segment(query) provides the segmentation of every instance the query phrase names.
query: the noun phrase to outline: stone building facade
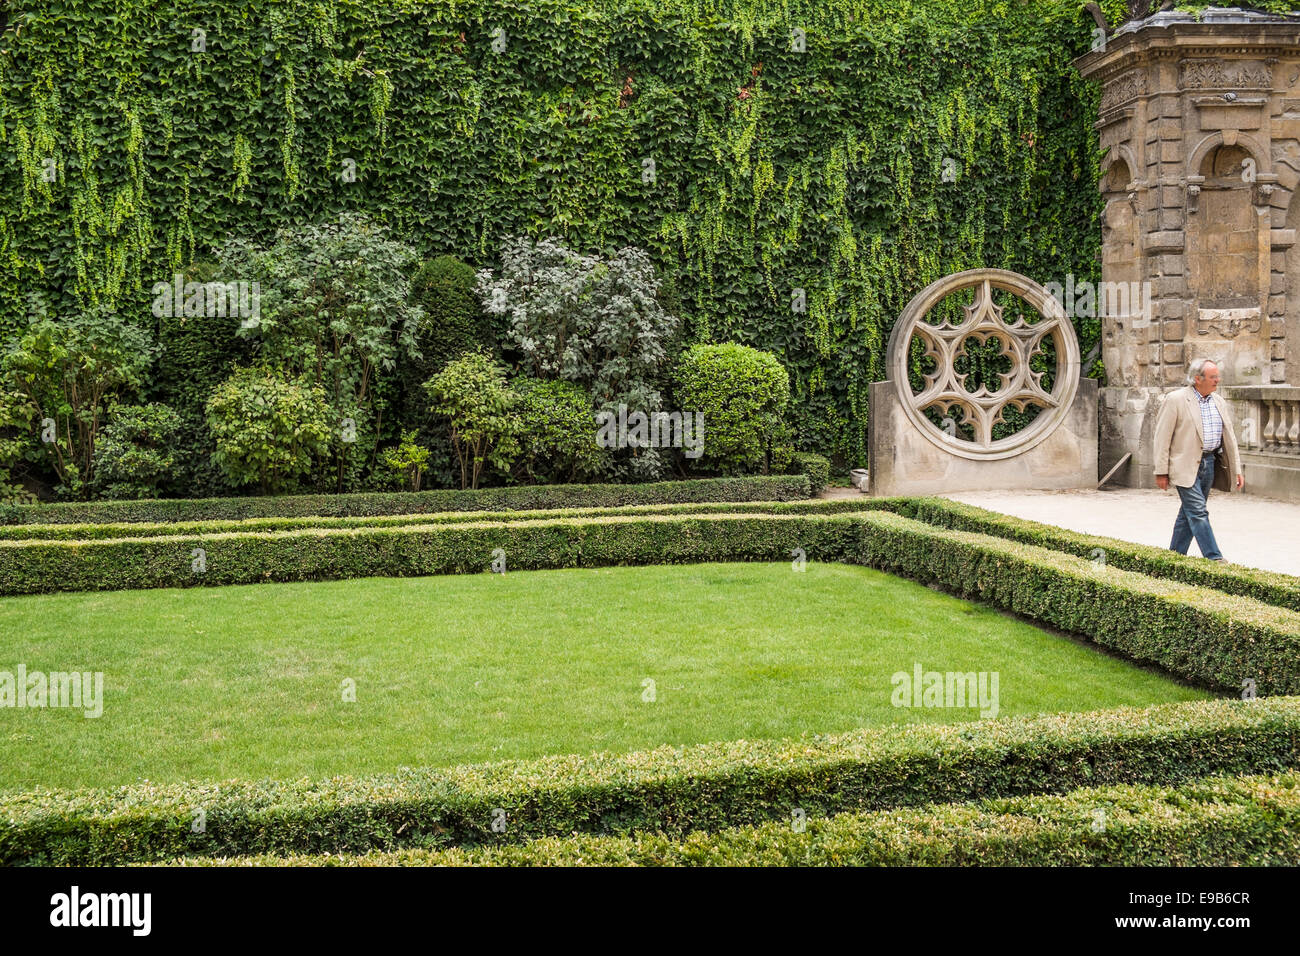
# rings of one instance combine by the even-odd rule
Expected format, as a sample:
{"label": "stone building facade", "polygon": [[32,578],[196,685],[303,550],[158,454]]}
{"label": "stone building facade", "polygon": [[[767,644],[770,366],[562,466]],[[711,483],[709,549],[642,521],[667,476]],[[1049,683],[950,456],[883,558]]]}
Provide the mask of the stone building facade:
{"label": "stone building facade", "polygon": [[1300,16],[1279,16],[1232,9],[1210,9],[1201,17],[1165,11],[1123,25],[1075,63],[1081,74],[1102,84],[1097,130],[1104,155],[1100,185],[1105,201],[1102,231],[1102,281],[1145,290],[1103,318],[1102,349],[1108,384],[1099,391],[1100,463],[1104,472],[1128,453],[1133,458],[1117,477],[1132,487],[1154,486],[1152,436],[1160,399],[1185,381],[1188,362],[1200,356],[1219,361],[1245,455],[1248,491],[1300,498],[1300,131]]}

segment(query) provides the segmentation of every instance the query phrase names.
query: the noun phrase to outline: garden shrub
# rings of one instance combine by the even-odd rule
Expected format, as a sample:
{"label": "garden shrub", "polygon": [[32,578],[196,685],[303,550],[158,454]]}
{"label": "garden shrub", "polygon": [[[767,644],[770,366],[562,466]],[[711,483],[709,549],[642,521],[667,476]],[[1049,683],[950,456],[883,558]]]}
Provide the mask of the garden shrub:
{"label": "garden shrub", "polygon": [[460,488],[477,489],[485,466],[503,470],[508,468],[518,452],[518,422],[513,413],[517,399],[507,382],[505,368],[486,352],[474,352],[454,360],[423,385],[432,403],[429,410],[448,419],[450,426],[450,439],[459,468]]}
{"label": "garden shrub", "polygon": [[[108,865],[191,856],[217,857],[267,853],[347,853],[434,845],[510,844],[575,834],[687,833],[790,820],[793,808],[804,808],[808,819],[855,811],[871,811],[1069,791],[1117,784],[1174,786],[1204,776],[1280,772],[1300,767],[1300,702],[1291,697],[1265,700],[1196,702],[941,725],[913,724],[780,741],[742,740],[634,753],[561,756],[439,769],[407,769],[377,777],[162,785],[152,783],[95,791],[37,790],[0,794],[0,864]],[[208,824],[202,833],[193,830],[194,811],[203,808]],[[503,834],[491,830],[499,809],[511,823]]]}
{"label": "garden shrub", "polygon": [[150,333],[130,323],[105,306],[62,319],[38,318],[11,344],[0,365],[5,381],[21,394],[39,428],[44,461],[56,474],[60,492],[70,496],[85,496],[94,483],[95,451],[110,400],[139,392],[155,353]]}
{"label": "garden shrub", "polygon": [[806,452],[795,452],[792,456],[790,469],[791,473],[808,475],[812,493],[816,494],[829,484],[830,468],[830,463],[824,456]]}
{"label": "garden shrub", "polygon": [[684,411],[703,413],[704,450],[700,465],[727,474],[784,471],[791,457],[784,414],[789,398],[789,379],[786,371],[773,355],[738,344],[696,345],[684,352],[674,373],[676,403]]}
{"label": "garden shrub", "polygon": [[[617,411],[620,405],[647,413],[664,409],[661,380],[666,371],[667,347],[679,330],[680,320],[663,309],[654,265],[645,250],[627,246],[612,256],[580,255],[555,238],[537,242],[513,236],[502,244],[500,275],[488,268],[479,273],[477,289],[486,311],[506,318],[506,339],[523,357],[523,368],[534,377],[563,379],[588,389],[598,409]],[[666,472],[672,457],[655,448],[642,448],[620,458],[624,471],[636,480],[658,479]]]}
{"label": "garden shrub", "polygon": [[1300,577],[1239,565],[1210,562],[1196,556],[1181,555],[1168,549],[1082,533],[982,509],[972,505],[941,498],[900,499],[881,499],[887,508],[936,526],[987,534],[1096,560],[1121,569],[1245,596],[1300,612]]}
{"label": "garden shrub", "polygon": [[569,382],[554,380],[549,381],[520,376],[512,380],[511,387],[518,397],[514,412],[518,425],[519,455],[513,466],[516,478],[529,483],[570,483],[598,476],[606,466],[605,454],[596,442],[597,430],[591,396],[580,387]]}
{"label": "garden shrub", "polygon": [[213,392],[207,406],[207,420],[216,444],[215,460],[235,486],[256,484],[265,495],[289,489],[312,472],[313,465],[327,454],[334,436],[334,417],[325,390],[307,380],[292,381],[267,368],[239,369]]}
{"label": "garden shrub", "polygon": [[305,379],[326,395],[341,440],[319,450],[313,471],[304,473],[318,489],[356,490],[364,469],[370,465],[379,439],[379,422],[390,396],[398,392],[394,372],[399,357],[418,352],[416,333],[424,314],[418,306],[407,304],[408,274],[417,256],[413,248],[389,236],[388,230],[362,214],[346,213],[334,221],[282,229],[265,249],[244,239],[227,241],[219,253],[224,269],[260,282],[260,317],[241,321],[238,333],[257,341],[257,361],[289,379]]}
{"label": "garden shrub", "polygon": [[95,449],[95,466],[96,480],[104,496],[110,498],[152,498],[175,464],[176,437],[181,427],[181,420],[175,410],[160,404],[140,406],[114,404],[110,407],[107,424]]}
{"label": "garden shrub", "polygon": [[430,455],[429,449],[417,445],[415,440],[418,433],[414,430],[403,431],[400,443],[396,446],[384,449],[380,456],[381,467],[400,485],[406,490],[419,493],[424,471],[427,467]]}

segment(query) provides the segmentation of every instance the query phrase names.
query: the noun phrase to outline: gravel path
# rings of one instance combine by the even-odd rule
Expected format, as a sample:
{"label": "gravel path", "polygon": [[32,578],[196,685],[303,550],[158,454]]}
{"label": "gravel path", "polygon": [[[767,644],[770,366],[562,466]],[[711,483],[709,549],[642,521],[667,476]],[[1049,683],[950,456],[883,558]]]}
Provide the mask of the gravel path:
{"label": "gravel path", "polygon": [[[983,508],[1078,531],[1167,548],[1180,501],[1174,491],[1121,489],[1096,491],[1024,492],[971,492],[945,496]],[[1229,562],[1300,576],[1300,505],[1258,496],[1214,492],[1209,501],[1210,518],[1220,549]],[[1189,553],[1199,554],[1195,541]]]}

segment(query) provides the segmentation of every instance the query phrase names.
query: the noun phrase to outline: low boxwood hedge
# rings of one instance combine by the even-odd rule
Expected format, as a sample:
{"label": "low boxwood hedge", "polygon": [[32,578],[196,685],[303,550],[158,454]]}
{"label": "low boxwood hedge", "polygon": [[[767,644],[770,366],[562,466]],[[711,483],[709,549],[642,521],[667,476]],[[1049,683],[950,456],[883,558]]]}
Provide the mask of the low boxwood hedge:
{"label": "low boxwood hedge", "polygon": [[863,813],[770,823],[678,837],[655,833],[620,836],[545,837],[520,845],[283,857],[189,858],[174,862],[179,865],[270,866],[1041,866],[1097,865],[1120,866],[1293,865],[1300,856],[1300,773],[1206,778],[1174,786],[1117,786],[1079,789],[1064,795],[1045,795]]}
{"label": "low boxwood hedge", "polygon": [[1055,627],[1078,634],[1140,662],[1152,664],[1199,685],[1243,693],[1300,694],[1300,613],[1248,598],[1136,573],[1062,553],[980,534],[938,528],[885,511],[845,517],[860,526],[859,544],[853,550],[854,560],[980,600]]}
{"label": "low boxwood hedge", "polygon": [[857,498],[801,500],[785,502],[690,503],[666,505],[646,505],[611,508],[484,512],[441,512],[424,514],[359,517],[286,517],[159,523],[63,524],[41,525],[35,524],[0,526],[0,540],[57,541],[77,541],[208,534],[248,531],[287,531],[311,528],[351,528],[457,524],[488,521],[507,522],[628,515],[752,514],[831,514],[896,507],[898,499]]}
{"label": "low boxwood hedge", "polygon": [[798,452],[793,455],[793,459],[789,469],[791,473],[805,475],[809,478],[811,493],[816,494],[828,485],[830,473],[830,463],[828,459],[818,454],[806,452]]}
{"label": "low boxwood hedge", "polygon": [[1246,596],[1268,603],[1300,611],[1300,577],[1182,555],[1168,549],[1086,534],[990,511],[959,502],[938,498],[900,499],[879,499],[882,507],[937,526],[987,534],[1101,561],[1119,568]]}
{"label": "low boxwood hedge", "polygon": [[93,501],[19,506],[5,510],[9,524],[80,524],[233,520],[273,517],[355,517],[459,511],[504,511],[570,508],[602,508],[629,505],[705,502],[782,501],[810,498],[810,489],[805,475],[774,475],[690,480],[640,484],[541,485],[469,490],[437,490],[412,492],[332,494],[201,499]]}
{"label": "low boxwood hedge", "polygon": [[849,560],[911,577],[1087,637],[1102,645],[1207,687],[1264,694],[1300,693],[1300,613],[1243,597],[1148,576],[1000,538],[934,527],[887,511],[824,514],[811,510],[791,513],[650,515],[382,527],[314,528],[282,532],[243,532],[83,541],[0,541],[0,594],[193,586],[377,576],[408,576],[485,571],[503,554],[507,570],[747,560],[787,560],[799,548],[810,560]]}
{"label": "low boxwood hedge", "polygon": [[364,779],[134,786],[96,791],[38,790],[0,795],[0,864],[108,865],[183,857],[303,853],[351,853],[407,847],[515,843],[547,836],[660,832],[671,835],[788,820],[797,808],[811,819],[847,812],[1040,793],[1064,793],[1082,786],[1125,784],[1170,785],[1201,776],[1279,772],[1300,766],[1300,698],[1247,701],[1208,701],[947,725],[904,725],[786,741],[736,741],[621,755],[561,756],[437,770],[419,769]]}

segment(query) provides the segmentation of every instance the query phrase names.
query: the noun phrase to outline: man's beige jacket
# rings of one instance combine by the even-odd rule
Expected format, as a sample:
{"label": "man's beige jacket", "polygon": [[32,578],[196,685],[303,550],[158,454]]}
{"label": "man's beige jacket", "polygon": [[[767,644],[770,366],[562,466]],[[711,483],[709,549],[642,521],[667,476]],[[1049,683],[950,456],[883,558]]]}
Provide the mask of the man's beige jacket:
{"label": "man's beige jacket", "polygon": [[[1155,431],[1155,475],[1168,475],[1172,485],[1189,488],[1196,481],[1203,450],[1203,433],[1198,394],[1194,387],[1189,385],[1167,395],[1159,411]],[[1216,391],[1211,397],[1223,421],[1223,434],[1221,447],[1216,459],[1214,488],[1236,492],[1235,476],[1242,473],[1238,447],[1226,401]]]}

